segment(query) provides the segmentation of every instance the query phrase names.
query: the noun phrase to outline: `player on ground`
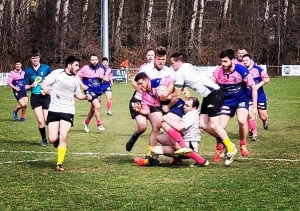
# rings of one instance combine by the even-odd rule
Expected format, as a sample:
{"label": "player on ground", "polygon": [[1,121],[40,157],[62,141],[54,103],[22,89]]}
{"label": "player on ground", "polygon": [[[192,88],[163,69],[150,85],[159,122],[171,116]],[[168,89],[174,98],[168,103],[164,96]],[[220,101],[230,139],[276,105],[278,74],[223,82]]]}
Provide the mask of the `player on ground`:
{"label": "player on ground", "polygon": [[103,81],[101,84],[102,89],[106,96],[107,101],[106,103],[107,115],[109,116],[113,116],[113,114],[111,110],[112,108],[112,92],[113,80],[112,76],[113,76],[112,70],[109,66],[109,62],[107,58],[105,57],[103,57],[102,60],[102,67],[104,70],[104,75],[109,75],[109,81]]}
{"label": "player on ground", "polygon": [[68,56],[65,61],[65,68],[52,71],[43,81],[41,85],[42,89],[41,93],[44,95],[48,95],[51,96],[51,102],[49,107],[49,111],[47,119],[47,123],[49,132],[49,142],[53,144],[57,148],[58,152],[56,171],[65,171],[62,165],[65,158],[67,145],[67,136],[70,130],[73,125],[75,110],[75,105],[74,97],[80,100],[92,99],[89,94],[85,95],[82,94],[80,88],[80,83],[76,73],[79,68],[80,59],[78,59],[74,56]]}
{"label": "player on ground", "polygon": [[22,65],[20,60],[16,60],[15,63],[15,69],[10,72],[9,77],[7,82],[8,86],[12,88],[14,96],[18,102],[18,104],[14,110],[13,111],[13,118],[18,121],[18,111],[22,109],[21,118],[20,116],[20,121],[25,122],[26,120],[26,115],[28,99],[27,93],[25,88],[24,77],[25,73],[22,69]]}
{"label": "player on ground", "polygon": [[[251,97],[252,97],[253,106],[251,110],[253,120],[257,118],[257,88],[253,79],[247,68],[242,65],[236,64],[234,62],[234,51],[230,49],[226,49],[220,53],[220,59],[221,65],[213,73],[213,79],[222,89],[224,93],[224,101],[223,105],[221,109],[220,122],[223,128],[226,128],[231,118],[232,118],[236,113],[239,127],[240,145],[241,156],[248,156],[249,152],[246,146],[246,141],[248,130],[247,121],[248,117],[249,101],[251,101]],[[222,142],[217,142],[217,150],[221,155],[224,150]],[[251,95],[249,97],[247,86],[251,91]],[[216,161],[218,160],[216,157]]]}
{"label": "player on ground", "polygon": [[[229,165],[233,162],[235,154],[238,152],[235,146],[230,140],[226,132],[219,122],[220,120],[219,115],[221,106],[223,102],[224,97],[223,92],[219,86],[213,81],[209,78],[200,74],[200,73],[192,64],[186,63],[186,59],[183,53],[178,52],[171,55],[171,67],[176,71],[175,78],[175,90],[169,106],[176,102],[180,94],[182,87],[186,86],[194,90],[203,97],[203,101],[201,106],[200,123],[201,128],[207,132],[220,140],[226,146],[227,150],[225,165]],[[159,98],[163,99],[171,93],[169,89]]]}
{"label": "player on ground", "polygon": [[81,79],[80,83],[85,93],[86,94],[90,94],[92,97],[92,99],[88,101],[91,103],[89,112],[88,113],[87,117],[83,122],[84,128],[86,133],[90,132],[89,131],[89,124],[94,115],[96,119],[96,124],[99,131],[105,131],[105,129],[102,124],[102,122],[100,116],[100,105],[99,98],[103,93],[103,91],[101,85],[102,82],[105,81],[109,82],[110,78],[109,73],[107,71],[108,75],[105,75],[104,70],[99,63],[98,56],[94,54],[93,53],[90,57],[90,64],[84,66],[79,70],[77,74],[80,79]]}
{"label": "player on ground", "polygon": [[[142,92],[137,86],[135,81],[133,79],[132,83],[132,87],[133,86],[135,90],[131,99],[130,100],[129,104],[129,108],[132,119],[135,119],[136,123],[137,126],[126,145],[126,150],[130,152],[139,137],[139,136],[145,132],[147,128],[147,117],[143,115],[138,112],[134,111],[133,107],[135,107],[133,105],[138,102],[141,103],[142,96]],[[153,48],[149,48],[146,52],[146,59],[147,61],[143,64],[142,64],[137,72],[137,73],[145,66],[152,62],[153,62],[155,53]]]}
{"label": "player on ground", "polygon": [[[258,114],[263,123],[263,126],[266,131],[268,128],[268,121],[267,104],[267,100],[266,95],[264,91],[263,86],[267,84],[270,80],[269,76],[268,76],[267,72],[260,67],[256,65],[253,65],[250,54],[247,54],[243,55],[243,62],[245,66],[249,71],[253,78],[255,83],[258,90],[258,95],[257,104]],[[251,101],[249,108],[249,116],[248,123],[252,136],[252,141],[258,141],[259,139],[258,135],[256,119],[251,118],[252,116],[251,109],[252,111],[252,103]],[[251,96],[251,90],[248,90],[248,91]]]}
{"label": "player on ground", "polygon": [[42,81],[47,75],[51,73],[51,69],[48,65],[40,63],[40,52],[36,49],[32,49],[30,54],[30,60],[32,65],[25,70],[24,78],[26,86],[25,85],[26,90],[31,89],[31,96],[30,100],[31,106],[35,113],[38,122],[38,126],[40,134],[42,138],[41,145],[43,146],[47,146],[46,131],[45,126],[45,122],[47,118],[50,101],[50,95],[41,95],[41,89],[40,85]]}

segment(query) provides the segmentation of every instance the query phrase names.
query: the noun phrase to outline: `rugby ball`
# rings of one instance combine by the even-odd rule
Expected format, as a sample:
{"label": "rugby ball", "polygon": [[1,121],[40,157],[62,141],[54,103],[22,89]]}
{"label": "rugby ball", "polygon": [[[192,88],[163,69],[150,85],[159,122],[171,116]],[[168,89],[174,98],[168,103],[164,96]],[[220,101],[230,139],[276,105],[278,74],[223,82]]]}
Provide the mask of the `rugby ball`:
{"label": "rugby ball", "polygon": [[[157,95],[159,96],[163,94],[167,89],[167,86],[165,85],[159,85],[156,89]],[[172,94],[170,94],[167,98],[169,101],[172,97]]]}

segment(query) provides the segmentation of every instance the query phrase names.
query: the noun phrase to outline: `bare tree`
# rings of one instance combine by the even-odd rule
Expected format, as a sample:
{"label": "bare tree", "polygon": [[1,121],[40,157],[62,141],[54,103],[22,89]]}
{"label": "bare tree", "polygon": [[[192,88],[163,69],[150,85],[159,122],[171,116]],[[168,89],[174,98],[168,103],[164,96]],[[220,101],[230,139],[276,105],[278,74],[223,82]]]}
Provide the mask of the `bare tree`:
{"label": "bare tree", "polygon": [[[66,35],[68,31],[68,22],[69,6],[69,0],[65,0],[63,7],[63,15],[62,26],[61,37],[60,54],[61,58],[64,58],[65,56],[65,51],[67,42],[66,37]],[[60,60],[63,61],[63,59]]]}
{"label": "bare tree", "polygon": [[194,43],[194,37],[195,27],[197,15],[198,6],[199,0],[194,0],[193,6],[193,10],[192,17],[190,25],[190,35],[189,44],[189,48],[191,51]]}
{"label": "bare tree", "polygon": [[200,48],[198,49],[201,49],[202,39],[203,26],[204,14],[204,7],[205,5],[204,0],[200,0],[199,18],[198,29],[198,36],[197,41],[199,46],[200,44]]}
{"label": "bare tree", "polygon": [[121,45],[121,40],[120,33],[122,21],[123,15],[124,0],[121,0],[119,6],[119,10],[117,22],[115,36],[115,49],[118,49]]}
{"label": "bare tree", "polygon": [[146,24],[146,44],[150,43],[151,35],[151,23],[152,15],[154,0],[149,0],[148,15],[147,13]]}
{"label": "bare tree", "polygon": [[82,27],[80,31],[80,47],[83,47],[85,43],[86,39],[87,32],[86,31],[86,27],[87,13],[89,2],[89,0],[85,0],[85,1],[82,12],[83,16],[82,14],[82,23],[81,25]]}

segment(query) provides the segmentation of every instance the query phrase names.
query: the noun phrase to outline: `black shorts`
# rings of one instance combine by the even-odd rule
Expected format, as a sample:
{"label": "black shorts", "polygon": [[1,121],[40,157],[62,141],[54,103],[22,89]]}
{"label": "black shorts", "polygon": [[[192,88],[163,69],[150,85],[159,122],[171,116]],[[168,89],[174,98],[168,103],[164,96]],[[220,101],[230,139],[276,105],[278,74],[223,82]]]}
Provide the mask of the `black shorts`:
{"label": "black shorts", "polygon": [[96,99],[100,101],[101,97],[101,94],[102,96],[103,92],[102,93],[98,93],[86,91],[83,92],[86,94],[90,94],[92,98],[92,99],[87,101],[92,102]]}
{"label": "black shorts", "polygon": [[25,91],[20,91],[16,92],[18,91],[13,91],[14,96],[16,99],[18,101],[24,97],[28,97],[27,94],[27,92]]}
{"label": "black shorts", "polygon": [[46,122],[47,126],[50,122],[56,122],[62,120],[66,121],[71,123],[71,127],[73,127],[74,115],[75,114],[63,113],[59,112],[55,112],[49,111],[48,114]]}
{"label": "black shorts", "polygon": [[32,109],[34,109],[38,107],[42,106],[42,109],[48,110],[49,109],[50,99],[50,95],[43,95],[31,94],[30,102],[31,104]]}
{"label": "black shorts", "polygon": [[212,91],[208,96],[203,98],[203,101],[201,105],[201,114],[206,114],[210,117],[214,117],[220,115],[221,108],[224,101],[224,95],[222,90],[220,89],[218,90]]}

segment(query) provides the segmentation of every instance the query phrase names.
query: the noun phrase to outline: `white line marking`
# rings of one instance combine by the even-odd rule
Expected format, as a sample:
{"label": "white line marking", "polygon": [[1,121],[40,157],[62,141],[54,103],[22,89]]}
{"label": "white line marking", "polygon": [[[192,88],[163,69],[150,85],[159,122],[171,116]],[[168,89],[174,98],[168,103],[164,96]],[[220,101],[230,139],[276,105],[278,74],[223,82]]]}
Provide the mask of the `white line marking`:
{"label": "white line marking", "polygon": [[[122,153],[106,153],[88,152],[68,152],[68,154],[79,155],[99,156],[143,156],[146,154],[140,154]],[[250,158],[238,157],[235,159],[240,160],[250,160],[269,161],[288,162],[300,162],[300,160],[298,159],[284,159],[272,158],[268,159],[264,158]],[[2,149],[0,152],[1,153],[16,153],[35,154],[57,154],[57,152],[50,152],[52,151],[45,152],[27,151],[18,151],[6,150]]]}
{"label": "white line marking", "polygon": [[15,161],[11,161],[1,162],[0,165],[7,164],[20,163],[35,162],[44,161],[48,161],[46,160],[37,159],[33,160],[27,160]]}

